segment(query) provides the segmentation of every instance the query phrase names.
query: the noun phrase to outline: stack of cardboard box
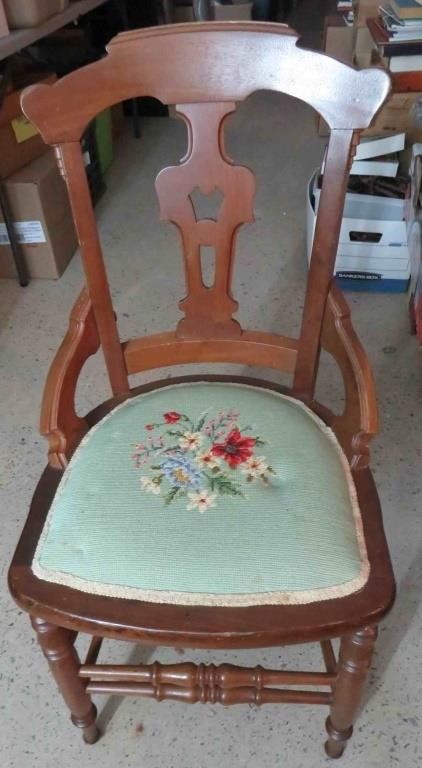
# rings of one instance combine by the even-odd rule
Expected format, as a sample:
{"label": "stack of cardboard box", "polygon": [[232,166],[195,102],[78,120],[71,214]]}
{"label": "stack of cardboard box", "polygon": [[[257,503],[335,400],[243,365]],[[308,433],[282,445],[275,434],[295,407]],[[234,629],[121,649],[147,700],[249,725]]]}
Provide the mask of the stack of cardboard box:
{"label": "stack of cardboard box", "polygon": [[[29,276],[33,278],[59,278],[77,248],[77,239],[73,223],[65,184],[58,170],[53,151],[45,145],[37,130],[23,115],[20,108],[20,90],[15,90],[6,95],[0,108],[0,172],[13,218],[16,235],[28,268]],[[2,218],[0,224],[0,278],[15,277],[16,271],[5,224]],[[51,84],[57,78],[53,75],[41,78]]]}
{"label": "stack of cardboard box", "polygon": [[[341,14],[326,19],[326,24],[324,40],[324,48],[327,53],[347,63],[353,64],[360,68],[379,65],[379,56],[374,57],[375,45],[367,24],[367,19],[377,17],[379,13],[380,0],[354,0],[353,5],[354,17],[352,26],[348,25]],[[413,120],[414,105],[422,100],[422,92],[408,89],[402,91],[394,87],[392,93],[384,107],[381,109],[371,127],[363,132],[362,136],[386,136],[392,133],[405,131],[408,144],[422,141],[422,130]],[[321,135],[328,135],[328,128],[323,122],[319,120],[318,130]]]}
{"label": "stack of cardboard box", "polygon": [[[417,202],[410,193],[416,183],[414,163],[410,167],[410,175],[397,175],[399,154],[404,148],[404,133],[378,139],[366,139],[358,147],[352,167],[345,204],[334,274],[343,289],[392,292],[403,292],[407,290],[411,273],[412,245],[415,235],[410,236],[416,217]],[[311,180],[308,191],[307,208],[308,259],[310,259],[316,219],[320,199],[323,168]]]}

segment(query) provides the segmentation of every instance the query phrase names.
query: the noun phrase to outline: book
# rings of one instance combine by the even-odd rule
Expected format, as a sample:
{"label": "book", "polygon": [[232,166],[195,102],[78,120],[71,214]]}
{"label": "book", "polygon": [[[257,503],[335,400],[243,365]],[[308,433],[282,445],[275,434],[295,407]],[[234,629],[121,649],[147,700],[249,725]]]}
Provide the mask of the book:
{"label": "book", "polygon": [[411,19],[418,18],[422,19],[422,6],[415,0],[389,0],[389,4],[397,16],[401,19]]}
{"label": "book", "polygon": [[402,32],[416,28],[421,25],[421,18],[407,19],[402,19],[396,14],[391,6],[387,3],[382,6],[379,6],[380,15],[385,26],[394,31]]}
{"label": "book", "polygon": [[[411,92],[420,93],[422,89],[422,71],[411,72],[391,73],[391,77],[393,89],[393,92],[397,93],[404,92]],[[389,61],[386,61],[386,68],[388,69]]]}
{"label": "book", "polygon": [[418,42],[395,44],[385,44],[380,51],[384,57],[388,58],[401,57],[416,57],[422,54],[422,40]]}
{"label": "book", "polygon": [[390,43],[394,44],[417,42],[422,40],[422,23],[403,30],[394,28],[387,24],[382,16],[369,18],[367,18],[366,23],[374,38],[378,41],[384,43]]}
{"label": "book", "polygon": [[390,58],[389,65],[389,70],[393,73],[405,72],[418,71],[422,71],[422,54],[417,55],[409,55],[395,56]]}

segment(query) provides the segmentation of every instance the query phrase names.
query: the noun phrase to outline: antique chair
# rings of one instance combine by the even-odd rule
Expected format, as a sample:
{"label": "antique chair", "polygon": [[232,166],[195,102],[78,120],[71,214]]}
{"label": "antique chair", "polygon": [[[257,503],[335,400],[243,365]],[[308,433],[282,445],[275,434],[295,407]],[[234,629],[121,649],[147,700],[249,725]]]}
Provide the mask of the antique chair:
{"label": "antique chair", "polygon": [[[374,385],[367,358],[351,326],[349,310],[332,278],[350,162],[361,131],[368,126],[389,92],[389,77],[379,69],[358,71],[324,55],[298,48],[296,34],[284,25],[251,23],[208,23],[145,29],[121,34],[110,42],[107,57],[71,74],[51,86],[35,85],[23,94],[23,110],[54,150],[69,191],[87,282],[71,313],[69,329],[47,376],[40,428],[49,441],[48,465],[40,481],[10,571],[10,589],[19,606],[28,611],[41,646],[74,722],[89,744],[98,738],[93,694],[128,694],[181,701],[259,704],[289,702],[329,705],[327,754],[339,758],[351,734],[380,621],[393,604],[394,583],[376,490],[370,471],[368,444],[377,427]],[[307,102],[323,116],[331,130],[299,339],[242,328],[233,316],[238,306],[231,293],[235,235],[241,224],[253,220],[254,176],[249,169],[233,164],[224,152],[224,121],[239,100],[260,89],[279,91]],[[184,314],[175,330],[121,342],[118,334],[79,142],[86,125],[110,104],[147,94],[175,107],[187,126],[188,150],[180,165],[163,169],[155,181],[162,219],[173,222],[180,232],[186,277],[186,298],[179,304]],[[96,663],[103,638],[187,648],[234,649],[320,642],[325,671],[301,672],[238,667],[230,664],[110,665]],[[292,376],[292,388],[238,376],[184,376],[130,389],[130,375],[173,364],[236,363],[286,372]],[[83,418],[75,413],[75,386],[84,362],[101,347],[114,396]],[[345,411],[338,416],[315,401],[314,390],[321,349],[333,356],[341,369],[345,390]],[[218,189],[223,198],[217,219],[197,219],[190,196],[197,187],[206,197]],[[215,248],[215,282],[206,287],[201,274],[200,247]],[[73,644],[79,632],[93,636],[86,660],[81,664]],[[341,638],[338,660],[330,640]]]}

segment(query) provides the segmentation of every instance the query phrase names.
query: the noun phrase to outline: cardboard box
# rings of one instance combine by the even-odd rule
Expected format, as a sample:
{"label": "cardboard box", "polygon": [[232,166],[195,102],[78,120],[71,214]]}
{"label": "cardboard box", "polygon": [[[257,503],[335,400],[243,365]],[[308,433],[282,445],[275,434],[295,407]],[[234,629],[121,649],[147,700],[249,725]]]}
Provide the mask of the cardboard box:
{"label": "cardboard box", "polygon": [[7,19],[11,29],[30,28],[42,24],[52,16],[66,9],[70,0],[3,0]]}
{"label": "cardboard box", "polygon": [[354,23],[355,27],[361,28],[366,26],[366,19],[369,18],[378,16],[379,12],[379,5],[381,4],[380,0],[354,0],[353,4],[354,18]]}
{"label": "cardboard box", "polygon": [[[30,278],[56,278],[60,277],[78,246],[66,188],[64,181],[60,175],[53,152],[50,150],[5,181],[5,189],[14,218],[19,239],[22,243],[22,251],[27,264]],[[0,226],[0,277],[16,277],[16,272],[4,222]]]}
{"label": "cardboard box", "polygon": [[353,59],[355,65],[360,68],[365,68],[373,65],[373,60],[374,52],[379,53],[376,44],[373,39],[369,29],[365,26],[355,30],[354,48]]}
{"label": "cardboard box", "polygon": [[252,2],[242,2],[231,5],[222,5],[216,0],[212,0],[211,4],[212,18],[217,21],[223,21],[250,20],[252,17]]}
{"label": "cardboard box", "polygon": [[[385,291],[390,292],[405,292],[408,286],[410,273],[410,261],[408,243],[408,233],[409,225],[405,218],[407,209],[407,201],[403,200],[351,193],[347,193],[334,272],[343,290]],[[310,260],[320,194],[320,190],[316,188],[317,171],[311,179],[307,194],[307,255]]]}
{"label": "cardboard box", "polygon": [[4,36],[9,34],[9,27],[7,21],[3,3],[2,0],[0,0],[0,37],[4,37]]}
{"label": "cardboard box", "polygon": [[405,93],[393,93],[386,103],[379,112],[371,126],[363,131],[361,136],[366,136],[381,135],[405,131],[407,140],[411,143],[422,140],[422,129],[413,125],[412,116],[412,109],[416,101],[422,99],[422,92],[407,92]]}
{"label": "cardboard box", "polygon": [[[20,107],[20,97],[23,89],[13,91],[5,96],[0,109],[0,176],[4,178],[14,173],[35,159],[48,151],[48,149],[37,130],[23,114]],[[57,79],[55,75],[44,76],[40,80],[47,83],[53,83]]]}
{"label": "cardboard box", "polygon": [[194,22],[195,20],[193,9],[192,5],[174,5],[172,11],[172,23],[183,23]]}

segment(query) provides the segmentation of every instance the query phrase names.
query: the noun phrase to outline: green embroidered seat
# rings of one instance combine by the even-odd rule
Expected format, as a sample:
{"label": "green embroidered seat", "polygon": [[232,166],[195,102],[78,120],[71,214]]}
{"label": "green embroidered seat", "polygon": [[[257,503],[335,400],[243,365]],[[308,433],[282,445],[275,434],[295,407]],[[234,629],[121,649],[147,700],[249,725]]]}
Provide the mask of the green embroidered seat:
{"label": "green embroidered seat", "polygon": [[37,577],[92,593],[168,603],[239,606],[267,603],[304,603],[347,595],[361,588],[368,578],[368,566],[359,510],[349,466],[332,432],[304,404],[270,390],[247,385],[207,382],[170,385],[127,400],[97,424],[80,444],[62,478],[35,555],[33,569]]}

